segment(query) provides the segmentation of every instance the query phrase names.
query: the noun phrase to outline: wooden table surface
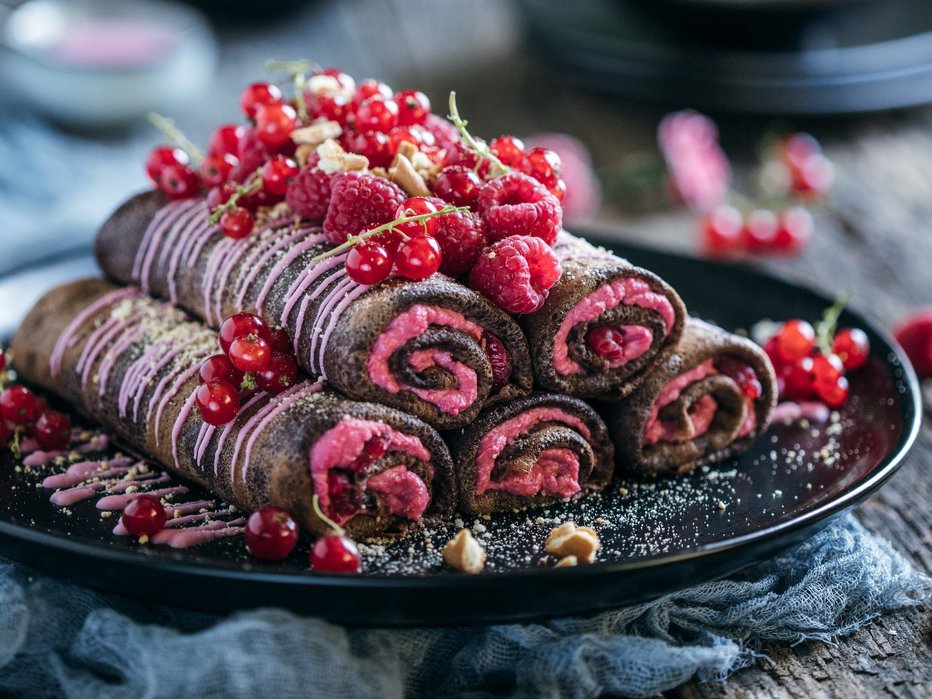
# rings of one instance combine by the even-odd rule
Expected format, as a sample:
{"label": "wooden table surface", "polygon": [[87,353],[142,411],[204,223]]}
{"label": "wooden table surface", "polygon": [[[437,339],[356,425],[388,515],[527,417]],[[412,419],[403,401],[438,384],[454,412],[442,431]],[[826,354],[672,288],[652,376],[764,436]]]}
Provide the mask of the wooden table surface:
{"label": "wooden table surface", "polygon": [[[667,109],[646,107],[577,90],[553,76],[521,43],[519,18],[505,0],[443,1],[428,0],[358,1],[313,4],[296,15],[265,27],[223,27],[224,53],[216,114],[231,113],[237,95],[233,90],[268,57],[308,57],[324,65],[338,65],[359,77],[379,76],[397,88],[424,87],[440,110],[450,89],[457,89],[459,106],[475,134],[492,137],[501,133],[524,135],[547,129],[575,134],[589,146],[598,167],[609,172],[630,154],[653,149],[655,124]],[[797,260],[760,262],[765,268],[832,293],[848,287],[857,291],[852,306],[888,326],[914,306],[932,303],[932,108],[853,117],[792,120],[792,127],[810,131],[822,141],[838,172],[836,189],[817,219],[817,231],[811,247]],[[886,615],[836,645],[817,643],[763,649],[771,658],[734,675],[724,685],[691,683],[669,693],[670,697],[919,697],[932,695],[932,627],[928,608]],[[927,420],[915,449],[893,481],[856,511],[868,529],[888,539],[919,568],[932,575],[932,424]],[[695,251],[694,222],[690,216],[670,208],[619,207],[617,200],[608,200],[597,218],[620,225],[626,238],[669,249]],[[770,126],[765,119],[717,116],[725,147],[740,169],[752,163],[754,141]],[[188,116],[193,131],[216,118]]]}

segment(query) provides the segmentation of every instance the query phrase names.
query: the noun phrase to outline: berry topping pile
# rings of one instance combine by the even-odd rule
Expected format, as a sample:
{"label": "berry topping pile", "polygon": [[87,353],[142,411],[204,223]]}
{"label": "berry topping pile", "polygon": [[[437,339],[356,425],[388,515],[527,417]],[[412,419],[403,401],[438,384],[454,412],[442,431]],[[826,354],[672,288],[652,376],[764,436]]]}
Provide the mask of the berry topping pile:
{"label": "berry topping pile", "polygon": [[286,332],[280,328],[270,329],[263,319],[252,313],[242,312],[227,318],[220,327],[219,342],[222,354],[213,355],[204,361],[199,368],[199,386],[195,399],[203,420],[210,425],[218,426],[231,422],[238,413],[243,396],[257,389],[273,394],[281,393],[296,383],[298,371],[296,363],[291,353],[291,344]]}
{"label": "berry topping pile", "polygon": [[[433,114],[428,96],[414,89],[397,91],[373,78],[359,82],[338,69],[314,69],[305,61],[272,64],[269,69],[287,72],[291,80],[249,83],[239,95],[245,124],[222,124],[211,134],[204,153],[163,116],[152,119],[172,142],[152,149],[145,168],[154,185],[172,200],[206,196],[210,223],[232,239],[246,238],[268,220],[292,216],[320,227],[335,248],[318,256],[313,262],[347,251],[346,273],[359,284],[373,285],[393,276],[419,281],[439,272],[467,280],[510,313],[526,313],[539,309],[561,272],[550,249],[562,227],[565,186],[560,155],[542,146],[527,147],[516,136],[499,136],[488,144],[468,132],[451,93],[449,119]],[[236,399],[229,385],[206,382],[198,403],[213,421],[226,419],[236,411]],[[262,373],[270,358],[259,342],[241,341],[230,356],[231,363],[262,385]],[[508,264],[524,270],[510,287],[501,262],[490,264],[501,240],[534,236],[540,243],[505,246]]]}
{"label": "berry topping pile", "polygon": [[845,372],[857,370],[866,364],[870,353],[869,339],[864,331],[858,328],[836,328],[839,317],[848,297],[843,295],[833,306],[826,310],[821,320],[814,326],[806,320],[792,319],[781,324],[773,335],[766,340],[763,345],[776,370],[780,398],[798,402],[817,400],[835,409],[847,402],[849,387]]}

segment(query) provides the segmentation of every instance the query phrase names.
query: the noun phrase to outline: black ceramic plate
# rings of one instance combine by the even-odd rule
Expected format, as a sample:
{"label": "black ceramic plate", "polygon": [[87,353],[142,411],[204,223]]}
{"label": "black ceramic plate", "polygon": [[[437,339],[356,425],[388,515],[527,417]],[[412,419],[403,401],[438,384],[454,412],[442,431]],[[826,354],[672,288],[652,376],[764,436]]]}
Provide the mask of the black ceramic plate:
{"label": "black ceramic plate", "polygon": [[[485,573],[472,577],[446,570],[439,559],[441,546],[454,532],[457,524],[391,544],[367,548],[364,574],[353,576],[320,575],[307,570],[308,541],[280,565],[261,564],[245,556],[240,536],[182,550],[142,545],[112,534],[114,519],[102,519],[92,499],[62,510],[49,503],[49,491],[36,486],[42,475],[15,471],[8,455],[0,463],[0,553],[75,581],[152,600],[217,611],[275,605],[345,623],[399,625],[501,622],[589,612],[638,601],[729,573],[768,557],[812,534],[876,490],[896,471],[917,435],[921,415],[916,377],[884,333],[854,313],[845,313],[841,323],[864,327],[874,349],[869,365],[852,375],[852,398],[831,425],[805,426],[799,424],[774,426],[750,452],[737,459],[689,476],[653,481],[615,483],[607,494],[550,510],[465,521],[486,543],[490,559]],[[830,300],[812,292],[751,270],[617,245],[617,252],[659,273],[677,288],[693,313],[731,328],[748,327],[761,318],[817,317]],[[63,260],[0,279],[0,330],[8,334],[37,295],[53,284],[93,271],[92,261],[87,257]],[[553,570],[553,561],[541,562],[543,543],[550,528],[568,518],[596,527],[605,546],[596,565]]]}

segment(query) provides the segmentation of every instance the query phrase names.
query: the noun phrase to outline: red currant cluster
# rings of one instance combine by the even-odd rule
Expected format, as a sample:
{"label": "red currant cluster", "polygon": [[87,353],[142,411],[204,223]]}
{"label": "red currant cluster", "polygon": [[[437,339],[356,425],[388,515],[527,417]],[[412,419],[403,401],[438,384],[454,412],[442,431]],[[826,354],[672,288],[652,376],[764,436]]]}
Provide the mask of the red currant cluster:
{"label": "red currant cluster", "polygon": [[763,346],[776,369],[780,398],[796,401],[820,400],[830,407],[837,408],[845,403],[849,394],[849,386],[845,373],[862,367],[869,357],[870,347],[868,338],[862,329],[854,328],[843,328],[835,332],[835,324],[841,306],[837,305],[829,309],[816,328],[805,320],[795,319],[786,321]]}
{"label": "red currant cluster", "polygon": [[932,306],[915,310],[900,322],[894,330],[894,335],[903,348],[920,378],[932,377]]}
{"label": "red currant cluster", "polygon": [[226,319],[220,327],[219,343],[223,353],[211,356],[203,362],[199,370],[200,385],[196,394],[196,403],[205,422],[213,426],[227,424],[235,418],[239,410],[242,394],[258,389],[274,394],[284,391],[297,381],[297,367],[291,352],[291,342],[286,332],[280,328],[270,329],[260,316],[242,311]]}
{"label": "red currant cluster", "polygon": [[[247,550],[257,558],[269,561],[281,560],[291,554],[297,544],[299,536],[298,526],[293,517],[283,509],[271,507],[264,507],[252,513],[246,524],[245,537]],[[345,531],[321,512],[315,495],[314,508],[319,517],[330,527],[330,531],[315,542],[310,552],[310,563],[312,568],[320,572],[357,573],[361,568],[361,560],[355,542],[345,535]]]}
{"label": "red currant cluster", "polygon": [[[72,429],[70,418],[65,414],[50,408],[44,400],[33,393],[28,387],[18,384],[11,384],[0,391],[0,442],[5,444],[13,437],[14,450],[18,450],[20,436],[33,437],[41,449],[48,451],[66,450],[71,445]],[[0,373],[6,369],[6,355],[0,348]]]}

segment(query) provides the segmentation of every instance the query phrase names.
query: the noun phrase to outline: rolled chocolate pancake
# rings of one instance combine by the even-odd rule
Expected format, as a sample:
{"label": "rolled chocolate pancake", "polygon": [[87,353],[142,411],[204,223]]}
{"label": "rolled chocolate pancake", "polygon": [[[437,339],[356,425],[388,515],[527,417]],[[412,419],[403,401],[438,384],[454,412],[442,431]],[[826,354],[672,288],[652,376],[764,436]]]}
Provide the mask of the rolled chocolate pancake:
{"label": "rolled chocolate pancake", "polygon": [[652,474],[685,473],[701,465],[721,461],[744,452],[768,427],[776,401],[776,381],[772,364],[761,348],[751,341],[691,317],[686,323],[682,340],[675,353],[654,370],[626,400],[605,405],[604,413],[615,442],[620,464],[635,473]]}
{"label": "rolled chocolate pancake", "polygon": [[288,509],[302,526],[318,534],[327,528],[312,510],[312,496],[317,493],[323,511],[344,526],[353,537],[402,532],[425,520],[449,517],[456,502],[450,454],[438,434],[421,420],[384,406],[346,399],[314,382],[302,381],[276,396],[258,391],[244,402],[234,422],[214,428],[204,423],[195,404],[199,363],[217,351],[217,335],[170,305],[155,301],[134,287],[117,287],[102,280],[83,280],[53,289],[38,301],[22,324],[13,341],[17,370],[24,379],[60,395],[135,449],[156,459],[169,469],[247,510],[269,505]]}
{"label": "rolled chocolate pancake", "polygon": [[614,450],[604,422],[592,408],[581,400],[558,394],[537,393],[495,405],[482,412],[477,420],[448,437],[455,460],[455,470],[458,483],[460,511],[481,514],[545,505],[577,498],[602,489],[611,479],[614,468]]}
{"label": "rolled chocolate pancake", "polygon": [[[532,384],[529,353],[523,332],[509,316],[474,292],[441,274],[418,282],[395,278],[371,287],[354,282],[345,274],[346,253],[314,263],[312,258],[332,248],[318,228],[303,225],[291,215],[265,223],[245,239],[233,240],[208,223],[208,208],[203,198],[171,203],[155,192],[136,196],[119,208],[101,228],[94,247],[99,265],[107,276],[123,284],[137,284],[147,293],[173,301],[215,328],[228,316],[244,310],[257,312],[273,325],[282,325],[292,338],[299,363],[311,376],[319,376],[349,397],[375,401],[406,411],[441,429],[470,423],[485,404],[527,394]],[[510,355],[511,376],[495,381],[489,353],[495,354],[499,342]]]}
{"label": "rolled chocolate pancake", "polygon": [[[609,400],[627,397],[641,383],[654,366],[671,355],[679,340],[686,314],[683,302],[672,288],[657,276],[564,231],[559,234],[554,250],[561,263],[563,273],[540,310],[524,317],[522,323],[529,340],[537,383],[546,389],[575,396]],[[613,329],[614,340],[608,343],[596,340],[593,334]]]}

